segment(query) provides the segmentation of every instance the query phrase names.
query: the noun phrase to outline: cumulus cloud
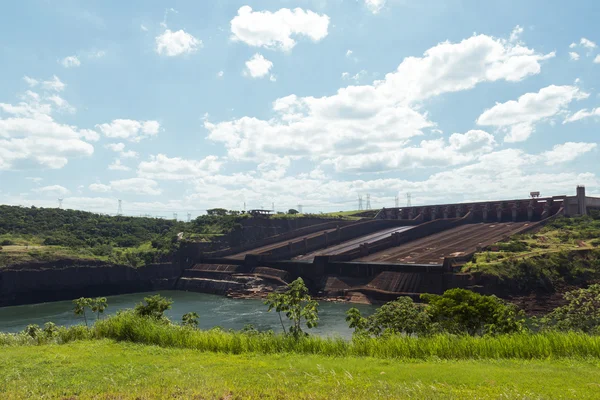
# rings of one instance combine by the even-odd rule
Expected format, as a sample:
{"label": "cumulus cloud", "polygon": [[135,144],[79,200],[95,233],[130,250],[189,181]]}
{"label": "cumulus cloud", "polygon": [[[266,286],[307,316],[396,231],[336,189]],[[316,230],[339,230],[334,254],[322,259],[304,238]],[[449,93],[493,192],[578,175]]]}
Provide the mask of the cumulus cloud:
{"label": "cumulus cloud", "polygon": [[151,156],[149,161],[144,161],[140,162],[137,172],[138,176],[145,178],[167,180],[185,180],[214,174],[220,170],[222,163],[216,156],[209,156],[200,160],[195,160],[183,159],[178,157],[170,158],[162,153],[155,156]]}
{"label": "cumulus cloud", "polygon": [[115,159],[115,161],[111,164],[108,167],[109,170],[124,171],[128,171],[132,168],[126,167],[128,166],[123,165],[120,159]]}
{"label": "cumulus cloud", "polygon": [[576,61],[580,59],[580,55],[578,53],[574,52],[569,52],[569,56],[571,60]]}
{"label": "cumulus cloud", "polygon": [[50,185],[52,186],[47,186],[39,188],[34,189],[31,191],[38,193],[50,196],[65,196],[71,193],[70,192],[67,188],[66,188],[60,185]]}
{"label": "cumulus cloud", "polygon": [[60,92],[64,90],[66,86],[55,74],[50,80],[44,81],[42,83],[42,88],[47,90],[52,91]]}
{"label": "cumulus cloud", "polygon": [[[457,43],[443,42],[427,50],[422,57],[406,57],[396,70],[370,85],[350,86],[340,89],[333,95],[321,97],[300,97],[292,94],[275,100],[272,107],[274,116],[269,119],[260,119],[248,116],[216,123],[206,120],[204,124],[209,133],[208,138],[213,141],[223,143],[232,159],[263,161],[273,156],[309,157],[314,160],[338,159],[337,166],[350,165],[351,161],[341,163],[339,157],[359,155],[367,164],[375,165],[382,160],[382,153],[398,151],[410,145],[410,139],[423,135],[428,130],[437,127],[420,108],[423,101],[442,94],[467,90],[482,82],[507,81],[516,82],[540,72],[542,61],[554,56],[553,52],[546,55],[537,53],[521,44],[512,44],[505,40],[483,35],[476,35]],[[424,142],[428,145],[437,147],[436,143]],[[398,159],[390,156],[384,159],[394,160]],[[391,165],[396,165],[397,161],[389,161]]]}
{"label": "cumulus cloud", "polygon": [[597,148],[597,143],[573,142],[567,142],[563,144],[555,145],[552,150],[542,153],[541,157],[546,159],[545,163],[548,165],[555,165],[553,164],[568,162],[574,160],[584,154]]}
{"label": "cumulus cloud", "polygon": [[[53,117],[54,111],[76,111],[64,99],[56,94],[41,94],[27,90],[21,97],[22,101],[16,104],[0,103],[0,170],[40,167],[56,169],[64,167],[70,157],[88,156],[92,155],[94,150],[93,146],[85,141],[95,139],[93,131],[58,122]],[[64,85],[57,77],[51,81],[42,82],[42,86],[54,87],[50,92],[64,89]],[[40,81],[27,77],[26,81],[29,86],[37,86]]]}
{"label": "cumulus cloud", "polygon": [[263,47],[278,50],[289,51],[297,44],[293,36],[305,36],[317,43],[328,35],[329,18],[327,15],[320,15],[310,10],[306,11],[300,8],[291,9],[283,8],[275,12],[265,11],[253,11],[250,6],[243,6],[238,10],[238,14],[231,21],[232,40],[242,42],[254,47]]}
{"label": "cumulus cloud", "polygon": [[142,178],[131,178],[119,180],[111,181],[110,184],[111,189],[118,192],[127,193],[139,194],[144,195],[160,195],[163,191],[158,187],[158,183],[154,180]]}
{"label": "cumulus cloud", "polygon": [[60,61],[63,66],[63,67],[68,68],[78,67],[82,64],[81,63],[78,57],[74,55],[72,56],[68,56],[64,58]]}
{"label": "cumulus cloud", "polygon": [[94,192],[98,192],[103,193],[109,192],[112,190],[110,185],[106,185],[98,183],[93,183],[95,184],[90,184],[88,188],[92,191]]}
{"label": "cumulus cloud", "polygon": [[386,0],[364,0],[364,2],[366,6],[373,14],[377,14],[378,13],[382,10],[386,3]]}
{"label": "cumulus cloud", "polygon": [[521,26],[517,25],[513,30],[510,35],[509,41],[512,42],[517,42],[522,34],[524,30]]}
{"label": "cumulus cloud", "polygon": [[592,117],[600,117],[600,108],[595,108],[591,110],[585,109],[580,110],[573,114],[567,117],[563,122],[563,124],[573,122]]}
{"label": "cumulus cloud", "polygon": [[594,59],[594,61],[592,62],[599,64],[600,64],[600,55],[597,55]]}
{"label": "cumulus cloud", "polygon": [[136,158],[139,154],[133,150],[125,151],[125,144],[123,143],[110,143],[105,145],[105,147],[117,153],[119,153],[120,157],[125,158]]}
{"label": "cumulus cloud", "polygon": [[273,63],[260,54],[256,53],[245,63],[246,67],[244,74],[245,76],[249,76],[253,78],[262,78],[268,75],[273,66]]}
{"label": "cumulus cloud", "polygon": [[580,43],[580,45],[590,50],[592,50],[596,48],[597,47],[596,43],[586,38],[581,38]]}
{"label": "cumulus cloud", "polygon": [[575,86],[558,86],[552,85],[542,89],[536,93],[527,93],[519,97],[519,99],[497,104],[493,107],[483,112],[477,120],[477,124],[483,126],[494,126],[507,133],[505,137],[505,142],[518,142],[527,140],[534,130],[536,124],[545,121],[565,111],[567,106],[574,100],[586,99],[589,95]]}
{"label": "cumulus cloud", "polygon": [[109,138],[125,139],[134,142],[138,142],[145,138],[156,136],[160,130],[160,123],[153,120],[141,121],[126,119],[116,119],[109,123],[99,124],[95,127],[100,130],[103,135]]}
{"label": "cumulus cloud", "polygon": [[202,46],[203,42],[192,35],[182,30],[174,32],[168,29],[167,29],[155,38],[156,43],[156,47],[155,49],[158,54],[172,57],[196,52]]}

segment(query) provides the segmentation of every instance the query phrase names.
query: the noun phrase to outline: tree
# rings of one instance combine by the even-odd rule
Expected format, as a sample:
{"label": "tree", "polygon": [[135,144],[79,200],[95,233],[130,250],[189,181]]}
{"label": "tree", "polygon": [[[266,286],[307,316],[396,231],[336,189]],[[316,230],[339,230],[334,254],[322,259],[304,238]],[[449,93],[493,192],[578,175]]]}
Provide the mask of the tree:
{"label": "tree", "polygon": [[182,323],[184,326],[193,327],[197,327],[199,322],[199,315],[194,312],[190,312],[185,314],[182,317]]}
{"label": "tree", "polygon": [[389,302],[378,308],[375,313],[365,319],[357,308],[351,308],[347,313],[346,321],[349,323],[349,327],[354,329],[356,335],[383,336],[395,334],[422,335],[429,333],[431,326],[430,316],[425,312],[423,305],[415,304],[410,297],[401,297],[396,300]]}
{"label": "tree", "polygon": [[299,214],[299,211],[298,211],[294,209],[289,209],[288,212],[288,214],[295,215],[295,214]]}
{"label": "tree", "polygon": [[[287,286],[287,290],[282,293],[270,293],[267,297],[265,303],[268,307],[269,312],[275,309],[279,316],[283,331],[292,335],[296,338],[307,334],[302,329],[303,318],[307,328],[311,329],[317,326],[318,322],[318,302],[312,299],[306,286],[302,278],[298,278]],[[292,323],[292,325],[287,332],[281,316],[282,311],[287,317]]]}
{"label": "tree", "polygon": [[465,333],[471,335],[507,333],[519,332],[524,330],[525,317],[524,313],[511,304],[507,304],[496,296],[486,296],[468,290],[456,288],[448,290],[442,295],[422,294],[420,298],[429,304],[426,310],[430,317],[432,322],[436,324],[444,331],[455,334]]}
{"label": "tree", "polygon": [[99,297],[92,300],[91,301],[91,308],[92,312],[96,313],[97,317],[97,320],[100,319],[100,315],[104,312],[107,307],[107,299],[104,297]]}
{"label": "tree", "polygon": [[213,208],[215,209],[211,209],[207,210],[207,215],[212,216],[223,216],[227,215],[227,210],[223,208]]}
{"label": "tree", "polygon": [[589,333],[600,333],[600,284],[594,284],[585,289],[580,289],[567,292],[563,296],[567,303],[566,305],[557,308],[541,319],[543,329],[555,329],[563,331],[574,330]]}
{"label": "tree", "polygon": [[164,312],[169,309],[170,309],[173,303],[172,299],[165,298],[158,294],[153,296],[145,297],[144,300],[147,304],[140,303],[136,305],[134,309],[134,313],[139,316],[153,318],[159,320],[165,320]]}
{"label": "tree", "polygon": [[77,315],[83,315],[86,326],[87,327],[88,325],[86,313],[86,308],[91,308],[92,299],[91,298],[87,298],[81,297],[81,298],[73,300],[73,302],[75,305],[74,309],[74,313]]}

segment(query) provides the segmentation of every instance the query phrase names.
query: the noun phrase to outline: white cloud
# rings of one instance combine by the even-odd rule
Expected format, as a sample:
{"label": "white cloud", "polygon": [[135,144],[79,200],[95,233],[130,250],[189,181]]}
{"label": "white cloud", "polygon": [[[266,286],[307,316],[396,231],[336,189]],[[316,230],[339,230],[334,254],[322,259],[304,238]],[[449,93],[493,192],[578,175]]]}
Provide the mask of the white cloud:
{"label": "white cloud", "polygon": [[592,62],[599,64],[600,64],[600,55],[597,55],[594,59],[594,61]]}
{"label": "white cloud", "polygon": [[23,79],[28,85],[28,86],[33,87],[37,86],[39,83],[39,81],[30,77],[26,76],[24,76]]}
{"label": "white cloud", "polygon": [[125,144],[123,143],[110,143],[105,145],[106,148],[111,150],[115,152],[120,152],[124,150],[125,146]]}
{"label": "white cloud", "polygon": [[58,109],[65,112],[70,113],[72,114],[76,112],[76,111],[75,107],[71,106],[67,101],[55,93],[54,95],[48,96],[48,100],[55,104]]}
{"label": "white cloud", "polygon": [[92,141],[94,142],[99,140],[100,136],[96,131],[88,129],[83,129],[79,131],[80,136],[86,140],[88,141]]}
{"label": "white cloud", "polygon": [[161,55],[165,55],[170,57],[194,53],[202,46],[203,42],[190,34],[182,30],[173,32],[167,28],[163,33],[159,35],[155,38],[156,42],[156,52]]}
{"label": "white cloud", "polygon": [[386,0],[364,0],[364,2],[368,9],[374,14],[376,14],[380,12],[383,8],[385,6]]}
{"label": "white cloud", "polygon": [[576,61],[580,59],[580,55],[578,53],[574,52],[569,52],[569,56],[571,60]]}
{"label": "white cloud", "polygon": [[39,193],[50,196],[64,196],[70,194],[70,191],[64,187],[60,185],[50,185],[52,186],[47,186],[39,188],[34,189],[31,191],[38,193]]}
{"label": "white cloud", "polygon": [[600,108],[595,108],[590,111],[586,110],[588,109],[583,109],[578,111],[572,115],[568,116],[563,122],[563,124],[571,122],[573,122],[592,117],[600,117]]}
{"label": "white cloud", "polygon": [[151,156],[149,161],[140,162],[137,172],[138,176],[145,178],[167,180],[183,180],[210,175],[213,175],[219,171],[222,163],[216,156],[209,156],[201,160],[189,160],[176,157],[172,158],[162,154],[159,154],[155,156]]}
{"label": "white cloud", "polygon": [[43,178],[39,177],[26,177],[26,179],[31,181],[37,184],[38,184],[43,181]]}
{"label": "white cloud", "polygon": [[352,80],[358,83],[358,82],[368,75],[366,70],[362,70],[352,76],[349,75],[351,74],[347,72],[343,72],[341,76],[343,80]]}
{"label": "white cloud", "polygon": [[68,56],[61,60],[61,64],[66,68],[78,67],[82,64],[81,63],[78,57],[74,55],[72,56]]}
{"label": "white cloud", "polygon": [[533,132],[537,123],[544,121],[564,111],[573,100],[583,99],[590,96],[574,86],[558,86],[552,85],[541,89],[538,93],[527,93],[519,97],[519,99],[497,104],[493,107],[483,112],[477,120],[477,124],[483,126],[495,126],[507,133],[505,137],[505,142],[518,142],[526,140]]}
{"label": "white cloud", "polygon": [[217,77],[219,78],[222,78],[224,75],[224,71],[220,71],[217,73]]}
{"label": "white cloud", "polygon": [[156,181],[150,179],[140,178],[131,178],[127,179],[117,180],[110,182],[110,187],[115,191],[125,193],[129,193],[145,195],[160,195],[162,192],[158,185]]}
{"label": "white cloud", "polygon": [[132,168],[130,168],[122,164],[120,159],[115,159],[115,161],[111,164],[108,167],[109,170],[124,171],[128,171]]}
{"label": "white cloud", "polygon": [[273,66],[273,63],[260,54],[256,53],[249,60],[245,62],[246,68],[243,75],[249,76],[253,78],[260,78],[264,77],[268,75]]}
{"label": "white cloud", "polygon": [[260,172],[262,178],[269,180],[273,180],[280,179],[284,177],[291,163],[290,157],[274,157],[270,159],[261,163],[257,167],[257,171]]}
{"label": "white cloud", "polygon": [[548,165],[552,165],[571,161],[588,152],[596,149],[597,145],[596,143],[572,142],[567,142],[563,144],[555,145],[552,150],[544,152],[541,156],[546,159],[545,163]]}
{"label": "white cloud", "polygon": [[596,43],[595,43],[590,40],[586,38],[581,38],[580,43],[582,46],[590,50],[592,50],[597,47]]}
{"label": "white cloud", "polygon": [[509,41],[512,42],[517,42],[519,39],[524,30],[521,26],[517,25],[513,30],[510,35]]}
{"label": "white cloud", "polygon": [[143,24],[141,24],[140,27],[141,30],[145,32],[149,31],[148,30],[148,28]]}
{"label": "white cloud", "polygon": [[99,51],[94,51],[88,54],[88,57],[92,59],[95,59],[104,57],[106,55],[106,51],[102,50],[97,50]]}
{"label": "white cloud", "polygon": [[353,53],[353,51],[349,49],[348,51],[347,49],[346,56],[346,57],[350,57]]}
{"label": "white cloud", "polygon": [[47,81],[42,81],[42,86],[44,89],[53,91],[60,92],[64,90],[66,86],[55,74],[52,79]]}
{"label": "white cloud", "polygon": [[[94,147],[82,139],[93,140],[92,131],[82,130],[74,126],[59,123],[53,118],[52,113],[57,110],[62,111],[75,111],[63,98],[55,94],[47,94],[41,95],[31,91],[27,91],[21,97],[22,101],[17,104],[0,103],[0,170],[13,169],[25,169],[35,167],[42,167],[56,169],[64,167],[70,157],[87,156],[93,155]],[[37,80],[29,78],[30,85]],[[62,87],[54,82],[52,87]],[[4,118],[1,113],[7,114]]]}
{"label": "white cloud", "polygon": [[[314,160],[330,160],[358,155],[364,159],[373,159],[372,165],[380,162],[382,153],[399,151],[410,144],[410,139],[424,134],[426,130],[436,128],[435,124],[429,120],[421,105],[424,100],[443,94],[471,89],[481,82],[492,82],[502,80],[516,82],[540,72],[540,62],[555,55],[542,55],[520,44],[512,44],[505,40],[479,34],[457,43],[443,42],[431,48],[421,57],[406,57],[396,70],[370,85],[350,86],[339,89],[334,95],[321,97],[300,97],[292,94],[275,100],[272,107],[274,115],[269,119],[262,119],[246,116],[233,120],[216,123],[204,121],[210,140],[223,143],[232,159],[263,161],[273,156],[305,157]],[[435,143],[425,142],[427,145],[440,147]],[[390,155],[388,159],[399,159]],[[340,166],[348,163],[337,162]]]}
{"label": "white cloud", "polygon": [[92,191],[94,192],[98,192],[103,193],[109,192],[112,190],[111,186],[98,183],[93,183],[95,184],[90,184],[88,188]]}
{"label": "white cloud", "polygon": [[253,11],[250,6],[243,6],[238,10],[238,14],[231,21],[232,40],[243,42],[250,46],[289,51],[295,46],[296,42],[292,36],[305,36],[317,43],[328,35],[329,16],[325,15],[320,15],[310,10],[306,11],[300,8],[291,9],[283,8],[275,12],[265,11]]}
{"label": "white cloud", "polygon": [[159,122],[153,120],[143,121],[124,119],[117,119],[109,123],[99,124],[95,127],[100,130],[105,137],[124,139],[134,142],[138,142],[145,138],[155,136],[160,132],[160,126]]}
{"label": "white cloud", "polygon": [[570,48],[572,49],[577,47],[577,43],[574,42],[570,44],[569,47]]}

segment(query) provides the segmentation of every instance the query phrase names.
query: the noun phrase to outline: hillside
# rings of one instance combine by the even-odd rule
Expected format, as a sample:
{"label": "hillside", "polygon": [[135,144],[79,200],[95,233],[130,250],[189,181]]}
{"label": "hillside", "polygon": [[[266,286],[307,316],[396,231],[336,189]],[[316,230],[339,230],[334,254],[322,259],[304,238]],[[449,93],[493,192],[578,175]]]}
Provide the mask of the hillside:
{"label": "hillside", "polygon": [[514,236],[508,241],[498,243],[475,255],[473,259],[462,268],[462,272],[484,276],[484,275],[496,277],[510,287],[512,293],[545,292],[553,292],[569,286],[579,286],[600,281],[600,215],[596,213],[591,216],[571,218],[559,217],[536,233]]}

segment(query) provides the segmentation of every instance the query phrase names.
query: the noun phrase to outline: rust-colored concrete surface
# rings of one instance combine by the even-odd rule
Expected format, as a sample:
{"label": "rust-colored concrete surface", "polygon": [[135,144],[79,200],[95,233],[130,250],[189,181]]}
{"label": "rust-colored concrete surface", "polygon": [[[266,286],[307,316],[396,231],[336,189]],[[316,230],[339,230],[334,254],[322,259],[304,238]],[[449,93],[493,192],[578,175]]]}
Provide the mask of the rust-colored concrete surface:
{"label": "rust-colored concrete surface", "polygon": [[360,258],[354,261],[412,263],[423,264],[442,264],[445,257],[452,257],[459,256],[476,251],[478,246],[487,246],[513,234],[531,223],[527,222],[520,222],[514,223],[508,222],[506,223],[489,223],[467,224],[394,247]]}

